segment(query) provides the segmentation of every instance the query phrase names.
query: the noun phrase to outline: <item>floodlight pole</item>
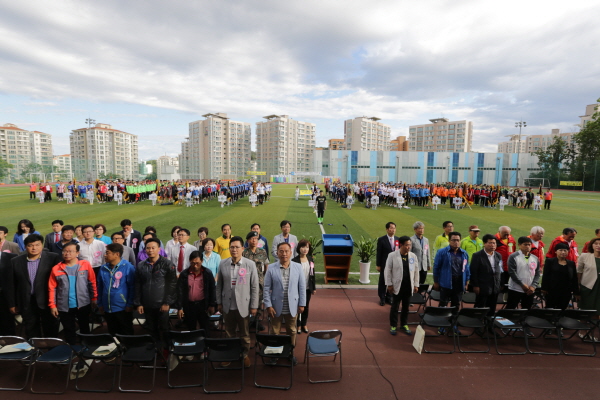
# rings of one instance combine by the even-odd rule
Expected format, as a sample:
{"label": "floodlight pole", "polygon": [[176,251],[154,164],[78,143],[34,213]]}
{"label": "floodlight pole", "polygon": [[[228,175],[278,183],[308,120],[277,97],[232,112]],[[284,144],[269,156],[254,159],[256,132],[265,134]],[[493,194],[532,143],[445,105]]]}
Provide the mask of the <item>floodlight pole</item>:
{"label": "floodlight pole", "polygon": [[516,122],[515,123],[515,127],[519,127],[519,136],[517,152],[517,162],[516,181],[516,186],[519,187],[519,165],[520,161],[521,145],[521,140],[522,128],[527,126],[526,122],[521,120],[522,121]]}

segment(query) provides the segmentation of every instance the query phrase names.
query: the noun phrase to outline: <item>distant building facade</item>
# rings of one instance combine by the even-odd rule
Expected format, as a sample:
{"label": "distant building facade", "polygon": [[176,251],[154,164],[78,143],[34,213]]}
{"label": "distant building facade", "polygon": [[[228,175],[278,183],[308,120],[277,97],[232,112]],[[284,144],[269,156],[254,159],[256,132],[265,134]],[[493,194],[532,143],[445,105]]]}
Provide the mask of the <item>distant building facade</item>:
{"label": "distant building facade", "polygon": [[345,150],[360,151],[385,151],[389,149],[391,137],[391,126],[380,122],[380,118],[363,116],[352,119],[344,120],[344,142]]}
{"label": "distant building facade", "polygon": [[75,178],[79,180],[92,181],[111,174],[115,175],[122,179],[130,180],[137,179],[139,175],[138,158],[138,136],[133,134],[114,129],[110,124],[99,123],[92,127],[76,129],[70,133],[70,141],[72,168]]}
{"label": "distant building facade", "polygon": [[328,148],[331,150],[345,150],[345,146],[344,139],[329,139],[328,144],[329,144]]}
{"label": "distant building facade", "polygon": [[175,157],[170,157],[165,155],[158,157],[156,161],[157,165],[157,180],[163,180],[172,181],[180,179],[179,166],[179,158]]}
{"label": "distant building facade", "polygon": [[55,172],[57,172],[66,179],[69,178],[70,180],[72,176],[71,157],[69,153],[64,155],[55,155],[53,158],[53,164],[55,168]]}
{"label": "distant building facade", "polygon": [[526,150],[526,135],[520,135],[516,134],[514,135],[510,135],[510,140],[498,143],[498,153],[524,153]]}
{"label": "distant building facade", "polygon": [[[14,167],[9,170],[8,176],[4,179],[8,182],[12,182],[18,179],[22,179],[29,180],[29,177],[22,177],[21,174],[26,167],[30,164],[38,164],[42,166],[51,168],[53,164],[53,158],[52,135],[37,131],[30,131],[20,128],[11,123],[0,126],[0,156]],[[36,176],[33,180],[39,180]]]}
{"label": "distant building facade", "polygon": [[266,172],[267,178],[276,175],[293,175],[302,176],[312,171],[313,164],[312,162],[315,146],[316,124],[312,123],[294,120],[287,115],[270,115],[264,117],[266,121],[256,122],[256,146],[257,170]]}
{"label": "distant building facade", "polygon": [[471,121],[464,120],[458,121],[450,121],[446,118],[436,118],[430,120],[430,124],[415,125],[409,127],[409,151],[456,152],[470,152],[472,147],[473,125]]}
{"label": "distant building facade", "polygon": [[189,123],[189,135],[182,144],[182,151],[180,157],[179,173],[182,179],[222,179],[226,177],[243,177],[250,166],[251,152],[251,127],[249,123],[233,121],[228,118],[226,113],[209,113],[202,116],[206,119]]}
{"label": "distant building facade", "polygon": [[395,139],[390,142],[390,146],[389,150],[392,151],[409,151],[409,143],[406,136],[397,136],[396,139]]}

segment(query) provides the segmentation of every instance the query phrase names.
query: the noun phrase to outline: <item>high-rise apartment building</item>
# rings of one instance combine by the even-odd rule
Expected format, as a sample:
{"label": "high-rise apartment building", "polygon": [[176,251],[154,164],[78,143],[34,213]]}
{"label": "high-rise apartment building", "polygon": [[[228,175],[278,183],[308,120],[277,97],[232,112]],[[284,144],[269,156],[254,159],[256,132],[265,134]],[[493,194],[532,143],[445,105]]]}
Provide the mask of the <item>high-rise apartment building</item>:
{"label": "high-rise apartment building", "polygon": [[73,173],[76,179],[90,181],[111,175],[130,180],[138,179],[138,136],[133,134],[114,129],[110,124],[99,123],[94,126],[73,130],[70,134],[70,143]]}
{"label": "high-rise apartment building", "polygon": [[584,128],[587,123],[592,120],[593,115],[598,111],[598,107],[600,104],[596,103],[598,104],[594,104],[588,105],[587,104],[585,114],[586,115],[580,116],[580,128]]}
{"label": "high-rise apartment building", "polygon": [[345,146],[344,139],[329,139],[328,144],[329,144],[328,148],[330,149],[328,150],[345,150]]}
{"label": "high-rise apartment building", "polygon": [[315,139],[316,125],[312,123],[293,120],[287,115],[270,115],[264,117],[266,121],[256,123],[256,139],[257,167],[258,171],[265,171],[267,176],[278,175],[288,175],[299,172],[299,176],[312,171],[312,159],[315,147]]}
{"label": "high-rise apartment building", "polygon": [[366,117],[364,116],[344,121],[344,141],[346,150],[357,151],[365,150],[370,151],[385,151],[389,149],[391,137],[391,126],[380,122],[380,118],[374,117]]}
{"label": "high-rise apartment building", "polygon": [[21,174],[26,166],[30,164],[38,164],[44,167],[51,167],[53,164],[53,159],[52,138],[50,134],[36,131],[30,131],[19,128],[13,124],[5,124],[0,127],[0,157],[13,165],[6,179],[9,182],[19,179],[28,179],[28,177],[22,177]]}
{"label": "high-rise apartment building", "polygon": [[157,180],[163,180],[172,181],[180,179],[179,166],[179,157],[170,157],[165,155],[158,157],[156,161],[157,169]]}
{"label": "high-rise apartment building", "polygon": [[226,113],[204,114],[205,119],[189,123],[189,135],[182,144],[182,149],[179,172],[182,179],[233,179],[245,176],[250,165],[251,153],[251,128],[250,123],[233,121],[228,118]]}
{"label": "high-rise apartment building", "polygon": [[455,121],[450,121],[446,118],[430,119],[430,124],[417,125],[409,127],[409,151],[416,151],[447,152],[470,152],[472,144],[473,128],[472,122],[467,120]]}
{"label": "high-rise apartment building", "polygon": [[396,139],[395,139],[390,142],[390,146],[389,150],[392,151],[408,151],[409,149],[407,138],[406,136],[397,136]]}
{"label": "high-rise apartment building", "polygon": [[498,143],[498,153],[524,153],[526,150],[526,135],[520,135],[516,134],[514,135],[510,135],[510,139],[504,142]]}
{"label": "high-rise apartment building", "polygon": [[70,179],[72,175],[71,158],[71,154],[67,154],[63,155],[55,155],[53,158],[54,172],[58,173],[59,175],[65,177],[62,179]]}
{"label": "high-rise apartment building", "polygon": [[526,137],[525,142],[525,152],[532,153],[540,149],[545,150],[554,142],[555,138],[559,137],[563,139],[568,146],[575,146],[574,135],[576,135],[576,132],[565,133],[561,133],[559,129],[552,129],[551,134],[547,135],[530,135]]}

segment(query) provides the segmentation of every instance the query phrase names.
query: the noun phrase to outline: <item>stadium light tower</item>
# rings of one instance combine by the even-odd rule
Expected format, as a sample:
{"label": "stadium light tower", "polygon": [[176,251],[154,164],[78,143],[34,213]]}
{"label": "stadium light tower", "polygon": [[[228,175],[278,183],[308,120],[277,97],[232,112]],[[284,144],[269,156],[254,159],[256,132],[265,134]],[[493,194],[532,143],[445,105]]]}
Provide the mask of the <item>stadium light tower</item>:
{"label": "stadium light tower", "polygon": [[515,123],[515,127],[518,127],[519,129],[518,152],[517,150],[518,156],[517,161],[516,182],[517,188],[519,185],[519,165],[520,161],[521,145],[521,140],[522,128],[526,127],[527,123],[526,122],[521,120],[522,121],[516,122]]}

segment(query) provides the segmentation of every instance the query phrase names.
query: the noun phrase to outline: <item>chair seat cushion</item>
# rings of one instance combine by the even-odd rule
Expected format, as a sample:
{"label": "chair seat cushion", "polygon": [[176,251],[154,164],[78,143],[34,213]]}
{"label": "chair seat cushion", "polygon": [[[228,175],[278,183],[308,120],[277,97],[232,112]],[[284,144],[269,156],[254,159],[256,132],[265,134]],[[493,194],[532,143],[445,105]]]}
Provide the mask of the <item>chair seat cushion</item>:
{"label": "chair seat cushion", "polygon": [[410,301],[411,304],[425,304],[426,302],[422,295],[418,293],[416,293],[411,296]]}
{"label": "chair seat cushion", "polygon": [[60,362],[68,362],[73,355],[71,347],[67,345],[59,345],[44,353],[35,360],[41,362],[59,363]]}
{"label": "chair seat cushion", "polygon": [[240,360],[240,351],[236,348],[228,350],[221,351],[213,349],[209,350],[208,356],[207,360],[211,362],[230,362]]}
{"label": "chair seat cushion", "polygon": [[462,315],[459,315],[457,319],[457,325],[464,327],[471,328],[483,328],[484,326],[484,322],[479,319]]}
{"label": "chair seat cushion", "polygon": [[259,354],[261,357],[276,358],[289,358],[291,354],[292,349],[292,345],[284,345],[283,348],[282,352],[277,354],[265,354],[264,352],[266,347],[262,345]]}
{"label": "chair seat cushion", "polygon": [[308,338],[307,348],[310,353],[315,354],[334,354],[338,353],[339,349],[337,343],[335,339],[320,339],[313,337]]}
{"label": "chair seat cushion", "polygon": [[436,327],[449,327],[452,325],[447,317],[428,315],[430,314],[425,314],[423,317],[423,321],[426,325]]}
{"label": "chair seat cushion", "polygon": [[204,342],[200,342],[193,345],[187,346],[174,346],[172,353],[179,356],[195,355],[204,352],[205,348]]}
{"label": "chair seat cushion", "polygon": [[27,351],[21,351],[17,352],[5,353],[0,354],[0,360],[6,360],[4,361],[15,360],[21,360],[25,359],[33,354],[34,354],[35,350],[31,350]]}
{"label": "chair seat cushion", "polygon": [[544,329],[555,329],[555,325],[546,320],[545,319],[532,316],[528,316],[527,318],[526,316],[524,323],[528,326],[533,328]]}
{"label": "chair seat cushion", "polygon": [[154,347],[148,346],[143,347],[139,347],[127,348],[123,353],[121,357],[123,361],[136,363],[147,362],[153,362],[156,352]]}
{"label": "chair seat cushion", "polygon": [[562,317],[559,321],[559,326],[565,329],[570,330],[589,330],[591,327],[586,323],[570,318],[566,317]]}

